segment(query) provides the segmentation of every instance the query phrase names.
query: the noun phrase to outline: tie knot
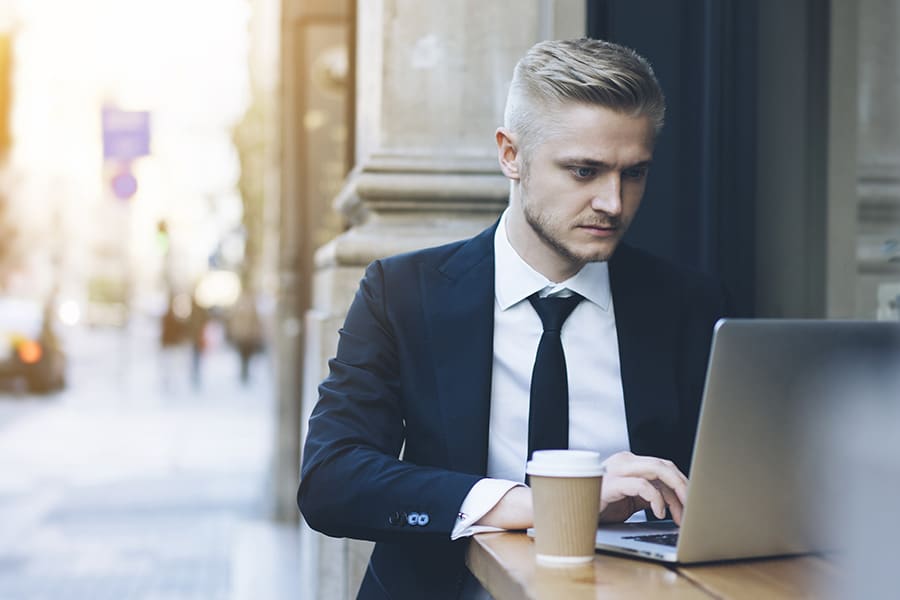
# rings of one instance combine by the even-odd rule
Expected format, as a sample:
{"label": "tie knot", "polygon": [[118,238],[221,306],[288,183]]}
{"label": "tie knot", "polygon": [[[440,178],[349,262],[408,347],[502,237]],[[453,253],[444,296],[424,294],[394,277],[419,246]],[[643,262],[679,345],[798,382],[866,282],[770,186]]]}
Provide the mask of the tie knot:
{"label": "tie knot", "polygon": [[583,297],[575,293],[568,297],[555,297],[549,296],[541,299],[536,292],[528,298],[541,320],[543,326],[544,332],[559,332],[563,324],[568,317]]}

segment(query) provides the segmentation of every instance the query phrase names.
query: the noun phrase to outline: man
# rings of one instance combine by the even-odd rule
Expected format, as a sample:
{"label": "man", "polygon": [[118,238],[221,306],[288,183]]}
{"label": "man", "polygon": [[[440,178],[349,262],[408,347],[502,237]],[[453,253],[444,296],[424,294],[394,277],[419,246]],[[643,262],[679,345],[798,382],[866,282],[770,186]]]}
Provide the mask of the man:
{"label": "man", "polygon": [[[539,42],[517,65],[508,96],[504,125],[495,132],[501,169],[511,183],[509,206],[496,225],[472,239],[374,262],[368,268],[341,331],[339,345],[309,423],[298,503],[309,524],[324,534],[377,541],[359,596],[363,598],[456,598],[482,594],[464,566],[465,537],[480,530],[527,528],[532,522],[530,489],[524,484],[525,461],[533,450],[550,447],[592,448],[608,456],[599,519],[620,522],[642,509],[680,521],[712,327],[725,310],[721,289],[707,279],[620,244],[642,198],[656,137],[663,123],[664,98],[649,65],[631,50],[599,40]],[[563,386],[549,407],[535,387],[545,386],[553,355],[565,360],[552,385]],[[545,325],[542,306],[567,304],[561,324]]]}

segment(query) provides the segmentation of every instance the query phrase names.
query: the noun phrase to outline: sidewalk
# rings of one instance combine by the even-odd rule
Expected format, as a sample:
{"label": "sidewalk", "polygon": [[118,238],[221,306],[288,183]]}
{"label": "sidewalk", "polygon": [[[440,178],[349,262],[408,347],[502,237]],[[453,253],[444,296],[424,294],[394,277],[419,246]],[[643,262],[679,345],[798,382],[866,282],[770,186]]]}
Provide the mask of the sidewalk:
{"label": "sidewalk", "polygon": [[127,334],[116,330],[71,332],[67,344],[71,361],[67,391],[52,397],[0,398],[0,597],[4,600],[80,599],[151,600],[234,600],[296,597],[298,562],[297,528],[268,522],[268,490],[274,431],[274,401],[268,363],[258,360],[248,387],[239,386],[236,355],[221,343],[204,358],[202,385],[196,390],[191,382],[189,348],[177,348],[159,357],[153,323],[133,326]]}

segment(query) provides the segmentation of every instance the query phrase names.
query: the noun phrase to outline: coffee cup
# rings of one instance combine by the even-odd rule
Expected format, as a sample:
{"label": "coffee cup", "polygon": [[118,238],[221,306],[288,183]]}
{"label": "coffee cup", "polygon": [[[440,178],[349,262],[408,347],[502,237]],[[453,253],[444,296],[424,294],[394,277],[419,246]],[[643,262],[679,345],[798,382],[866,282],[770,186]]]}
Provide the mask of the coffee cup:
{"label": "coffee cup", "polygon": [[526,472],[529,476],[533,499],[536,558],[541,565],[560,566],[583,564],[593,559],[602,480],[605,471],[600,454],[592,451],[574,450],[542,450],[534,452],[531,460],[527,463]]}

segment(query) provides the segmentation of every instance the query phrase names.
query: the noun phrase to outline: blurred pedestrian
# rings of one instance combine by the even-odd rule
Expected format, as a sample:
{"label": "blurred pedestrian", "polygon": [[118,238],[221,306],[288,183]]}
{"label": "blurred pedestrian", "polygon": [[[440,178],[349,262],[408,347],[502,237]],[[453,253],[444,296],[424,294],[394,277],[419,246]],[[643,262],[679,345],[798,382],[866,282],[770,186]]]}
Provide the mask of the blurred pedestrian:
{"label": "blurred pedestrian", "polygon": [[163,348],[174,346],[181,340],[183,326],[175,311],[173,299],[170,298],[167,306],[167,310],[162,317],[161,324],[160,343]]}
{"label": "blurred pedestrian", "polygon": [[159,360],[160,380],[163,392],[167,394],[173,391],[173,375],[176,371],[172,368],[177,364],[178,349],[188,338],[188,333],[191,301],[186,293],[170,293],[168,299],[165,311],[160,320],[160,347]]}
{"label": "blurred pedestrian", "polygon": [[227,323],[227,337],[239,354],[240,366],[240,379],[243,384],[247,384],[249,380],[249,373],[252,357],[263,349],[263,337],[261,321],[259,315],[254,294],[251,291],[244,289],[230,311]]}
{"label": "blurred pedestrian", "polygon": [[190,315],[188,321],[188,330],[191,343],[191,380],[194,387],[199,388],[202,383],[202,358],[208,344],[207,332],[209,319],[208,311],[197,302],[196,298],[192,295]]}

